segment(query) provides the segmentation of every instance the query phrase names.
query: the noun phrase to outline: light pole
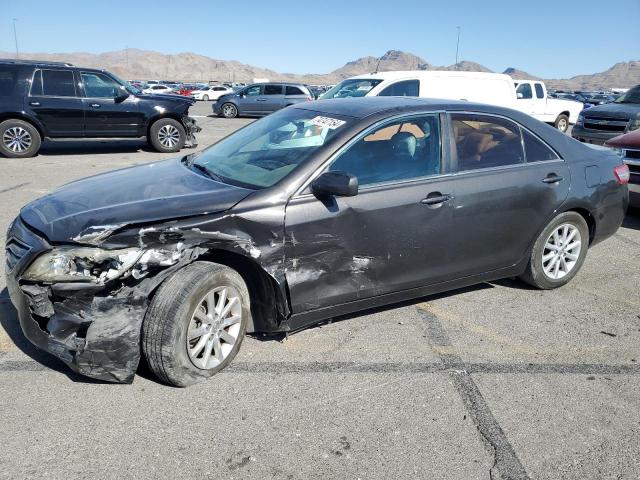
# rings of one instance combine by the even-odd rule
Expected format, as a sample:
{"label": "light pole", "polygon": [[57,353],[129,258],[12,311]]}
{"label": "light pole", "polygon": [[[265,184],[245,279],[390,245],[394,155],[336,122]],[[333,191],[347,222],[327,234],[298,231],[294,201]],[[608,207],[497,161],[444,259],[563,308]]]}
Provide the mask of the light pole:
{"label": "light pole", "polygon": [[457,26],[457,37],[456,54],[456,58],[455,63],[457,69],[459,55],[459,51],[460,33],[461,29],[460,26]]}
{"label": "light pole", "polygon": [[13,23],[14,37],[16,54],[16,58],[19,58],[19,53],[17,36],[16,27],[16,23],[17,19],[15,18],[13,18]]}

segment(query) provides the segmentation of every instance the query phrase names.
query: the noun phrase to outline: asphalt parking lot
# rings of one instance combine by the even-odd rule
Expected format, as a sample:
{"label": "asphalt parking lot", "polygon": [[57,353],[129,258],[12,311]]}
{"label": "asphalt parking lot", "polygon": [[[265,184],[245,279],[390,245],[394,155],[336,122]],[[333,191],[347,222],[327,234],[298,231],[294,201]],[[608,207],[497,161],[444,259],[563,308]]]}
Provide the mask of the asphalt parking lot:
{"label": "asphalt parking lot", "polygon": [[[248,338],[231,367],[209,381],[183,390],[161,385],[142,367],[132,386],[100,383],[75,375],[53,357],[35,350],[22,335],[2,277],[0,281],[0,478],[205,478],[294,479],[329,478],[352,479],[403,478],[438,479],[638,479],[640,475],[640,211],[630,212],[617,235],[590,250],[581,272],[569,285],[555,291],[536,291],[515,280],[503,280],[351,316],[283,338]],[[66,182],[100,172],[170,157],[153,152],[143,141],[91,142],[46,143],[38,157],[26,160],[0,159],[0,247],[7,227],[22,205]],[[210,104],[199,103],[191,110],[204,130],[198,135],[200,149],[251,120],[209,118]]]}

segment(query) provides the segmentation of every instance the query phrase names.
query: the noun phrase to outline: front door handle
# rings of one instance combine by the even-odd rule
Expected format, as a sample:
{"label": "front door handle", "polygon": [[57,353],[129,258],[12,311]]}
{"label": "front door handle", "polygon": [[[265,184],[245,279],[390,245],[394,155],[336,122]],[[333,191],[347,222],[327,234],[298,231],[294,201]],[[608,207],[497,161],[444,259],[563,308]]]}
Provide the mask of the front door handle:
{"label": "front door handle", "polygon": [[40,106],[41,104],[40,102],[36,101],[31,101],[30,100],[29,105],[34,106]]}
{"label": "front door handle", "polygon": [[439,192],[432,192],[426,197],[420,201],[420,203],[429,206],[435,206],[437,207],[450,200],[453,199],[453,196],[449,194],[442,194]]}
{"label": "front door handle", "polygon": [[542,180],[543,183],[549,184],[553,184],[558,183],[563,180],[563,177],[559,176],[558,175],[554,173],[550,173],[543,179]]}
{"label": "front door handle", "polygon": [[96,108],[100,108],[101,106],[100,104],[94,103],[90,105],[91,107]]}

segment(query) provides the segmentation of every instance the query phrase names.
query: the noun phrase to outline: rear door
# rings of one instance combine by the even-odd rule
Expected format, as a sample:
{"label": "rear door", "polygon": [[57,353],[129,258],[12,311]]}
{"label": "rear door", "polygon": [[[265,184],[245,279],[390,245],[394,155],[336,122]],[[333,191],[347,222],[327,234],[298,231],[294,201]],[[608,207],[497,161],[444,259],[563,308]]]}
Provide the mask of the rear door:
{"label": "rear door", "polygon": [[116,101],[116,97],[121,90],[121,85],[109,76],[102,73],[80,71],[81,83],[85,96],[83,100],[85,115],[85,134],[89,137],[130,137],[140,135],[143,129],[143,118],[139,109],[139,101],[136,97],[131,95],[123,101]]}
{"label": "rear door", "polygon": [[285,107],[284,98],[284,85],[265,84],[261,95],[257,100],[257,108],[259,113],[264,114],[268,114]]}
{"label": "rear door", "polygon": [[472,113],[451,113],[449,131],[453,139],[455,178],[453,230],[457,233],[451,239],[451,267],[459,277],[482,273],[516,264],[527,252],[529,246],[568,195],[570,184],[570,174],[566,163],[538,137],[518,124],[505,117]]}
{"label": "rear door", "polygon": [[77,74],[73,69],[58,69],[53,67],[44,69],[38,69],[34,72],[31,86],[27,100],[28,107],[45,128],[48,136],[53,137],[82,137],[84,133],[84,111]]}

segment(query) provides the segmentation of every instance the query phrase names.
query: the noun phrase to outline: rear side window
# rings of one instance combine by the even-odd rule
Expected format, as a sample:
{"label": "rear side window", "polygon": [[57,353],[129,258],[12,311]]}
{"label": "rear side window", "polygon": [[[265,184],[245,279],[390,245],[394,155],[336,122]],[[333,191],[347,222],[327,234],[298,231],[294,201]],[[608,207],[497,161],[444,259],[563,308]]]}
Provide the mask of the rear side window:
{"label": "rear side window", "polygon": [[406,81],[397,82],[383,89],[379,96],[408,96],[415,97],[419,96],[419,80],[408,80]]}
{"label": "rear side window", "polygon": [[511,165],[523,163],[525,158],[521,140],[520,129],[516,124],[503,118],[477,114],[452,114],[451,116],[458,161],[458,171],[465,171]]}
{"label": "rear side window", "polygon": [[265,85],[264,91],[264,95],[278,95],[282,94],[283,89],[281,85]]}
{"label": "rear side window", "polygon": [[17,75],[18,70],[16,67],[8,66],[0,66],[0,96],[9,96],[13,94],[17,80],[18,73]]}
{"label": "rear side window", "polygon": [[544,98],[544,92],[541,84],[539,83],[537,83],[533,86],[535,86],[536,97],[540,99],[543,98]]}
{"label": "rear side window", "polygon": [[74,76],[72,71],[68,70],[41,70],[42,80],[42,91],[44,96],[71,97],[75,97],[76,95]]}
{"label": "rear side window", "polygon": [[527,83],[526,84],[522,84],[517,87],[516,91],[519,99],[531,99],[533,98],[531,85]]}
{"label": "rear side window", "polygon": [[532,134],[526,130],[522,129],[522,132],[524,143],[527,163],[528,162],[555,160],[559,158],[557,154],[552,149]]}
{"label": "rear side window", "polygon": [[295,86],[286,86],[285,95],[305,95],[305,93],[299,88]]}

